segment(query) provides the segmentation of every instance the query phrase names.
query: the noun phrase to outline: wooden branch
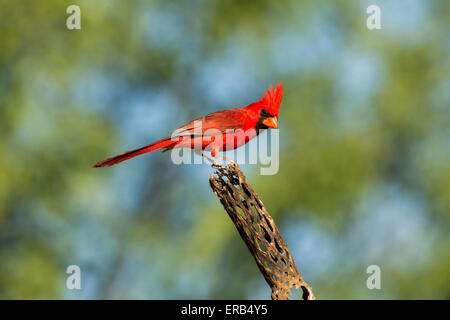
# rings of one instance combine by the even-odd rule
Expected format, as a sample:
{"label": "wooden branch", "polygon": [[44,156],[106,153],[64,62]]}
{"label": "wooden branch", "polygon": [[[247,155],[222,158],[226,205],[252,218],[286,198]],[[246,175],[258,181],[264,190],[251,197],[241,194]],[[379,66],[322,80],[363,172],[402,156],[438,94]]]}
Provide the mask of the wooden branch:
{"label": "wooden branch", "polygon": [[291,255],[289,250],[272,218],[267,211],[259,197],[247,181],[244,175],[237,165],[231,164],[225,167],[216,167],[215,175],[210,175],[210,186],[221,202],[237,229],[240,235],[250,251],[256,262],[260,271],[271,288],[272,292],[271,297],[275,300],[288,300],[292,294],[291,290],[294,286],[297,291],[300,287],[303,291],[302,300],[315,300],[312,289],[303,279],[298,271],[294,260]]}

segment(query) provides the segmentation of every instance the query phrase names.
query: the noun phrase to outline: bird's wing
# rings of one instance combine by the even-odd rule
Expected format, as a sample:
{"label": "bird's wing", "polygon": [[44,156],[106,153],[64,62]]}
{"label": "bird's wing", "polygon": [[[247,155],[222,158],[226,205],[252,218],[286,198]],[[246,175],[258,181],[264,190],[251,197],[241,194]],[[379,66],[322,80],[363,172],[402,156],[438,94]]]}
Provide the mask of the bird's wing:
{"label": "bird's wing", "polygon": [[206,136],[214,134],[213,129],[216,132],[225,133],[229,130],[234,130],[236,131],[243,130],[246,118],[245,112],[240,109],[230,109],[216,112],[209,114],[204,117],[196,119],[175,130],[172,136],[173,137],[189,136],[193,137],[201,135]]}

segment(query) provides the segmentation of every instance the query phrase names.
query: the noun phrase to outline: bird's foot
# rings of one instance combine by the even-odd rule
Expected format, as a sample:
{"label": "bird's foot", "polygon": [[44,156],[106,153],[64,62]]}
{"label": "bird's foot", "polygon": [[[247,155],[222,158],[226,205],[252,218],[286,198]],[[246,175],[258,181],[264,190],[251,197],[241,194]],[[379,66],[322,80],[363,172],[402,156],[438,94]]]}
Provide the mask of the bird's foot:
{"label": "bird's foot", "polygon": [[211,166],[211,167],[215,169],[219,169],[223,167],[218,163],[219,162],[214,161]]}
{"label": "bird's foot", "polygon": [[238,167],[238,165],[236,161],[234,160],[229,159],[228,162],[229,162],[229,166],[234,167]]}

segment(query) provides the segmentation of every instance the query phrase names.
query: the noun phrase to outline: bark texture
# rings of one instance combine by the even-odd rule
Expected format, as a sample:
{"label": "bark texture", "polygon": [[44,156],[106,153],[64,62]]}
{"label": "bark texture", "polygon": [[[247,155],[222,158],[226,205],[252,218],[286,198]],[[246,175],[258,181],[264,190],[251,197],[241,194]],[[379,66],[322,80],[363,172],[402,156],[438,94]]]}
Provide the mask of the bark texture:
{"label": "bark texture", "polygon": [[215,167],[216,171],[210,175],[210,186],[219,199],[254,258],[258,267],[272,291],[271,297],[275,300],[288,300],[292,294],[292,289],[302,289],[302,300],[314,300],[315,298],[311,287],[304,281],[297,268],[294,260],[274,221],[267,211],[259,197],[247,181],[244,175],[237,165],[231,164],[225,167]]}

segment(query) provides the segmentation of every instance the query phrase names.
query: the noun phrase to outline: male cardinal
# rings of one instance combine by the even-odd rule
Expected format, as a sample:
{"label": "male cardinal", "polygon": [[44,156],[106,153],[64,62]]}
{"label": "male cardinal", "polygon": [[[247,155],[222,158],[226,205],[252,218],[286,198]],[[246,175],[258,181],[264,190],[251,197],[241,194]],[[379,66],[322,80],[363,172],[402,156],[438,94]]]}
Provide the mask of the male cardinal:
{"label": "male cardinal", "polygon": [[148,145],[116,156],[96,163],[93,167],[111,166],[139,155],[154,151],[159,149],[170,150],[176,148],[191,148],[198,154],[217,165],[217,163],[203,154],[204,151],[210,151],[213,157],[224,160],[235,162],[217,154],[219,152],[232,150],[241,146],[259,134],[261,130],[272,128],[277,128],[277,121],[280,105],[283,95],[282,83],[279,83],[275,90],[272,85],[259,101],[253,103],[245,107],[231,109],[215,112],[194,120],[175,130],[171,137],[163,139]]}

